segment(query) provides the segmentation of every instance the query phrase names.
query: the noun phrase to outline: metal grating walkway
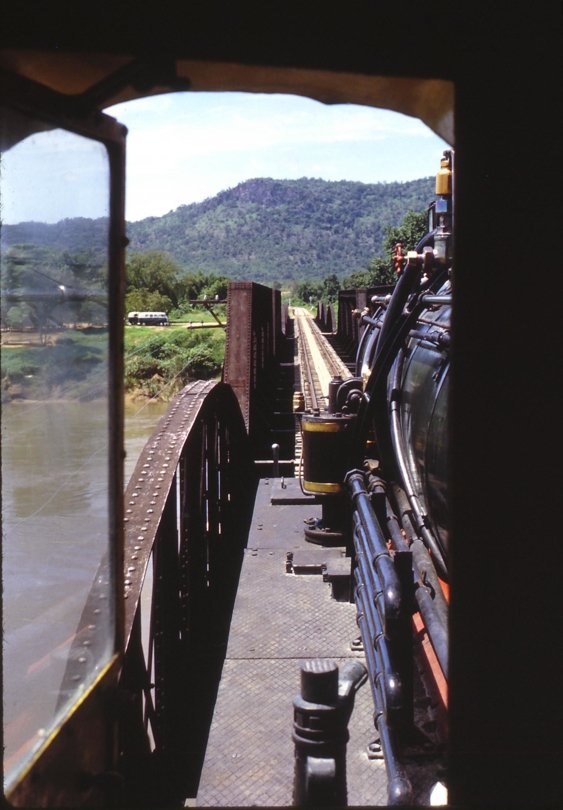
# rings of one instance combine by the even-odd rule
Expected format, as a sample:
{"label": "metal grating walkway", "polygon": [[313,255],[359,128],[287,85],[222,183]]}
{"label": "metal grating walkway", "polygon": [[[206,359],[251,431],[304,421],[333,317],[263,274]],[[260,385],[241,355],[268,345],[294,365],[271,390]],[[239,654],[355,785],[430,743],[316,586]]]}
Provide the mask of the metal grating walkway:
{"label": "metal grating walkway", "polygon": [[[362,656],[352,650],[351,644],[358,636],[354,604],[333,600],[330,583],[324,582],[320,569],[324,561],[345,556],[342,549],[327,549],[307,543],[304,538],[304,521],[310,517],[320,517],[322,508],[301,495],[298,479],[288,479],[282,489],[280,479],[260,481],[250,536],[243,564],[228,646],[196,802],[198,806],[292,806],[294,754],[292,738],[293,698],[299,691],[301,661],[313,658],[329,658],[339,663]],[[367,746],[374,739],[373,708],[369,686],[365,684],[358,692],[349,726],[350,734],[347,759],[348,805],[384,805],[386,801],[386,776],[383,761],[368,759]],[[304,573],[286,573],[287,552],[294,552],[294,569]]]}

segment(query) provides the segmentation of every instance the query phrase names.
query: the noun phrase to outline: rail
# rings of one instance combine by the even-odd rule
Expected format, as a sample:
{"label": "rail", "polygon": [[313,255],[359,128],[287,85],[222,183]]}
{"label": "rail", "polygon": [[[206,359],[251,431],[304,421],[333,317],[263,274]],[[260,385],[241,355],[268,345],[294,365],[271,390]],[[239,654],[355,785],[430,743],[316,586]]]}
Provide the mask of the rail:
{"label": "rail", "polygon": [[327,402],[329,384],[332,379],[339,376],[344,380],[351,376],[349,370],[326,339],[306,309],[300,308],[294,308],[294,312],[300,369],[306,409],[315,410],[324,408]]}

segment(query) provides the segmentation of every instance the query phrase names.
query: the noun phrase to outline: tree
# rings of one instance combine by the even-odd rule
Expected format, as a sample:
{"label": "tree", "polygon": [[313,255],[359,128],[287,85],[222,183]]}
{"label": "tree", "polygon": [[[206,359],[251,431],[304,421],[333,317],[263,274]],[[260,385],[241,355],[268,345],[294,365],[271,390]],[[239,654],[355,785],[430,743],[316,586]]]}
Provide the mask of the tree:
{"label": "tree", "polygon": [[169,312],[173,307],[171,299],[169,297],[158,292],[153,292],[145,288],[134,289],[127,293],[125,297],[125,312],[142,311],[148,311]]}
{"label": "tree", "polygon": [[338,293],[341,288],[341,284],[336,274],[332,273],[325,278],[322,285],[322,298],[331,302],[337,301]]}
{"label": "tree", "polygon": [[207,277],[206,281],[201,292],[202,295],[206,295],[208,299],[213,299],[216,297],[221,300],[224,300],[227,296],[229,278],[225,276],[219,276],[211,272]]}
{"label": "tree", "polygon": [[[166,254],[158,251],[151,251],[146,253],[133,254],[126,266],[127,292],[143,289],[167,297],[173,306],[178,306],[178,277],[180,270],[179,266]],[[170,310],[170,305],[166,308]]]}
{"label": "tree", "polygon": [[397,280],[392,265],[388,262],[380,257],[376,257],[368,263],[367,269],[354,272],[343,280],[343,288],[353,289],[374,287],[376,286],[392,284]]}
{"label": "tree", "polygon": [[425,211],[420,212],[408,211],[399,226],[388,226],[385,231],[383,246],[387,258],[376,256],[369,262],[365,270],[357,271],[344,279],[344,286],[351,289],[360,288],[367,288],[382,285],[394,284],[397,279],[393,262],[395,246],[400,242],[405,253],[409,250],[413,250],[427,231],[427,216]]}
{"label": "tree", "polygon": [[380,257],[376,257],[370,261],[367,269],[369,274],[370,282],[367,286],[376,286],[381,285],[394,284],[397,279],[393,265],[392,258],[388,260]]}
{"label": "tree", "polygon": [[190,301],[201,297],[201,293],[207,282],[207,276],[199,269],[196,273],[192,272],[186,273],[179,278],[177,284],[178,295],[181,303],[186,303]]}
{"label": "tree", "polygon": [[401,243],[404,252],[414,249],[427,231],[427,216],[426,211],[419,212],[409,211],[404,217],[400,225],[396,227],[391,226],[386,229],[383,245],[384,249],[389,257],[392,265],[394,247],[398,241]]}
{"label": "tree", "polygon": [[320,283],[313,281],[304,281],[295,285],[294,290],[294,297],[299,300],[309,304],[312,300],[316,301],[322,296],[322,286]]}

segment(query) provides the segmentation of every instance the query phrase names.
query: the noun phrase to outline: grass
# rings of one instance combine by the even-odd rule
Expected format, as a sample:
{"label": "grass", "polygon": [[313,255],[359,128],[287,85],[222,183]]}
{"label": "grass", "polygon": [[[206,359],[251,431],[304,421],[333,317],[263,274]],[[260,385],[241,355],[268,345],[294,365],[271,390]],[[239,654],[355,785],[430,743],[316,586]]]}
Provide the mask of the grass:
{"label": "grass", "polygon": [[[101,329],[69,329],[48,334],[42,344],[38,333],[6,334],[12,343],[3,343],[1,353],[2,366],[1,377],[3,402],[13,399],[41,399],[57,397],[87,399],[102,395],[107,384],[107,333]],[[212,315],[204,309],[187,315],[182,325],[172,325],[168,327],[132,326],[126,325],[124,329],[125,375],[125,390],[131,393],[169,398],[191,379],[209,379],[219,375],[224,361],[225,332],[222,328],[204,329],[189,328],[189,324],[216,323]],[[217,314],[222,318],[221,307],[216,307]],[[16,336],[21,342],[13,342]]]}
{"label": "grass", "polygon": [[222,368],[224,356],[225,334],[224,329],[190,329],[185,326],[171,326],[167,327],[125,327],[125,390],[152,397],[158,396],[167,397],[175,393],[191,379],[207,379],[217,376]]}

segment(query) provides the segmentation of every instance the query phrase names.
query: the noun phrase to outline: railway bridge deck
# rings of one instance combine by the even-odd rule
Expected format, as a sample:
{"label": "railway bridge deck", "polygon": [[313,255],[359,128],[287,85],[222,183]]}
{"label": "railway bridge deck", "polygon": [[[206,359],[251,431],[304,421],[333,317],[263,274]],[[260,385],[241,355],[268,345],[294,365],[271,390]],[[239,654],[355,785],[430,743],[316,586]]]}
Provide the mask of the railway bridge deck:
{"label": "railway bridge deck", "polygon": [[[363,658],[354,643],[358,636],[354,604],[347,599],[334,599],[343,576],[349,586],[350,558],[345,557],[345,548],[323,548],[306,543],[303,531],[304,521],[320,515],[320,506],[309,496],[302,495],[297,478],[260,480],[250,534],[244,557],[223,670],[197,798],[197,806],[291,806],[293,797],[294,758],[292,737],[293,719],[292,701],[300,689],[300,663],[312,659],[330,659],[341,665],[351,658]],[[374,738],[370,689],[364,685],[357,694],[351,720],[347,762],[348,800],[351,805],[385,804],[386,780],[384,763],[368,758],[368,747]]]}
{"label": "railway bridge deck", "polygon": [[[341,668],[351,660],[365,661],[352,593],[351,556],[345,545],[309,543],[303,529],[322,518],[322,498],[302,492],[299,464],[295,464],[295,474],[282,476],[273,463],[274,476],[260,478],[231,621],[228,643],[195,804],[199,806],[290,806],[293,802],[294,779],[293,700],[300,692],[300,666],[311,660],[333,661]],[[348,727],[350,737],[347,747],[346,767],[347,803],[354,806],[386,805],[387,796],[387,776],[373,721],[373,704],[369,685],[364,684],[357,692]],[[294,370],[285,380],[294,379],[293,389],[303,391],[306,410],[326,409],[328,384],[333,376],[350,377],[350,371],[305,309],[293,310],[294,340]],[[408,765],[415,804],[428,805],[436,775],[420,759]],[[421,680],[416,680],[415,712],[426,713],[430,701]],[[295,460],[300,456],[299,418],[295,418],[296,428]]]}

